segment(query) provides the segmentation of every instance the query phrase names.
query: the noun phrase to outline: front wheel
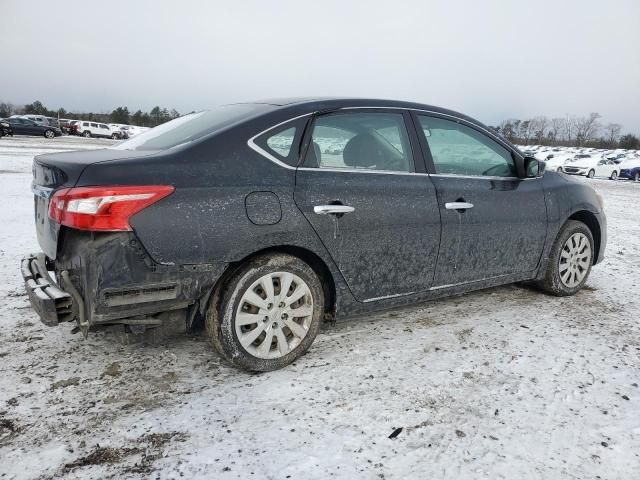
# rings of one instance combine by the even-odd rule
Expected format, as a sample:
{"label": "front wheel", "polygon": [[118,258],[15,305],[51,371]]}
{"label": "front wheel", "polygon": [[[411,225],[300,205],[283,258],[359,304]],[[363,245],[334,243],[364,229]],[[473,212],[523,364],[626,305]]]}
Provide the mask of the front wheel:
{"label": "front wheel", "polygon": [[592,169],[588,171],[587,176],[589,178],[593,178],[595,175],[595,170]]}
{"label": "front wheel", "polygon": [[557,170],[557,172],[562,173],[563,171],[562,167],[558,167]]}
{"label": "front wheel", "polygon": [[238,367],[252,371],[271,371],[290,364],[306,352],[318,333],[324,310],[324,296],[322,286],[316,273],[309,265],[296,257],[284,254],[272,254],[259,257],[250,261],[235,272],[220,292],[215,294],[207,311],[206,325],[208,336],[215,349],[228,361]]}
{"label": "front wheel", "polygon": [[50,139],[54,138],[55,136],[55,132],[51,130],[46,130],[44,133],[44,137]]}
{"label": "front wheel", "polygon": [[617,171],[613,171],[610,176],[609,178],[612,180],[616,180],[618,176]]}
{"label": "front wheel", "polygon": [[570,219],[561,229],[551,249],[545,278],[538,284],[543,290],[557,296],[567,296],[576,294],[584,285],[589,275],[594,259],[594,242],[592,233],[584,223]]}

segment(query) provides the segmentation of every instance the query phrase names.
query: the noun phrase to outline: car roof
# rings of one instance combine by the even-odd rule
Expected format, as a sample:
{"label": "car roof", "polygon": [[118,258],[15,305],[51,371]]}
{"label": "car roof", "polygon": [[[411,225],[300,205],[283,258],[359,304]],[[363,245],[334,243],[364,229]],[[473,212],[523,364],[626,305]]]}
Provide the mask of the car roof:
{"label": "car roof", "polygon": [[295,106],[304,108],[311,112],[327,109],[340,108],[375,107],[384,108],[384,107],[422,110],[454,116],[478,123],[478,121],[464,114],[451,110],[427,104],[407,101],[388,99],[359,98],[353,97],[288,97],[284,98],[267,99],[248,102],[239,102],[237,103],[259,104],[263,104],[281,108]]}

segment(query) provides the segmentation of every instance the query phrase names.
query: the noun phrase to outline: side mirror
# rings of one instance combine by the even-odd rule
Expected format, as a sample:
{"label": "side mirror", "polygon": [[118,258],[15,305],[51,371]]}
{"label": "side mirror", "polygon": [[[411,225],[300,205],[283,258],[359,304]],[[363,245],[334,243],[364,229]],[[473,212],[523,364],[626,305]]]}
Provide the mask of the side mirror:
{"label": "side mirror", "polygon": [[533,157],[525,157],[524,160],[525,174],[526,178],[531,178],[542,177],[545,171],[546,167],[546,162],[539,160]]}

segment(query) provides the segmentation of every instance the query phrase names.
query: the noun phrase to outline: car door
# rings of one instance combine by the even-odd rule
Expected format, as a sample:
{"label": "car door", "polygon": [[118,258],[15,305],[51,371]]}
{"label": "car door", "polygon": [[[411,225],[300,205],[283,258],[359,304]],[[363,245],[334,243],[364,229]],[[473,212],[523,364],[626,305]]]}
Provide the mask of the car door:
{"label": "car door", "polygon": [[405,295],[428,289],[432,283],[440,240],[440,216],[434,187],[420,162],[415,131],[406,127],[412,121],[406,111],[364,110],[351,109],[316,116],[305,137],[306,155],[296,173],[295,202],[326,247],[357,301],[367,302]]}
{"label": "car door", "polygon": [[534,272],[541,257],[546,236],[547,216],[543,190],[538,178],[519,179],[513,155],[508,147],[482,129],[464,120],[440,115],[416,113],[416,124],[427,158],[427,166],[436,189],[442,222],[442,236],[434,283],[434,287],[467,283],[512,274]]}

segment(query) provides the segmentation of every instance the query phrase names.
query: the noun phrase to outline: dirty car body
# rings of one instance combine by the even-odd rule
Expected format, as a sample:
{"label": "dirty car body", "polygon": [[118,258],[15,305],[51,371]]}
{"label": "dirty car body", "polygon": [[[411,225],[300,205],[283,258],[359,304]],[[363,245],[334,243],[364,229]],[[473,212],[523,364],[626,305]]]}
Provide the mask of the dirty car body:
{"label": "dirty car body", "polygon": [[[217,289],[225,289],[225,280],[247,260],[271,251],[296,256],[311,266],[323,283],[325,319],[354,315],[501,284],[543,278],[558,231],[570,219],[578,219],[590,228],[595,244],[593,263],[601,262],[606,242],[606,223],[601,203],[592,188],[564,175],[544,171],[544,163],[523,156],[518,149],[474,119],[449,110],[407,102],[357,99],[295,99],[231,105],[186,116],[151,130],[117,146],[103,150],[49,154],[36,157],[33,164],[36,229],[42,252],[23,259],[23,274],[33,306],[47,325],[74,320],[84,332],[101,325],[119,324],[154,329],[173,311],[189,329],[203,314]],[[450,153],[458,135],[464,148]]]}

